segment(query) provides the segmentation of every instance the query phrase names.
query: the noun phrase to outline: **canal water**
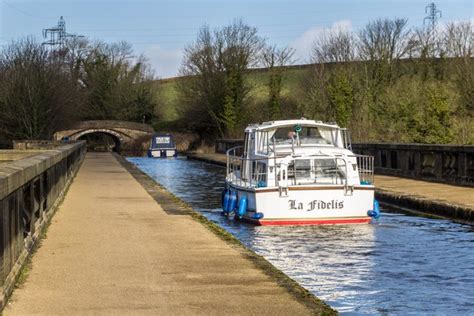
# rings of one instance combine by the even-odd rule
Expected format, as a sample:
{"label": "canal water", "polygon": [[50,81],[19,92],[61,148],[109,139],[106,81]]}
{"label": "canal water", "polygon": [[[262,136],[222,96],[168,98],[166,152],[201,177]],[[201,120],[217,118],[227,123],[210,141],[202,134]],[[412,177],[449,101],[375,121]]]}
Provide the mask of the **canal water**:
{"label": "canal water", "polygon": [[131,162],[212,221],[224,228],[255,252],[263,256],[275,266],[341,313],[348,315],[378,314],[385,315],[417,315],[421,314],[440,315],[459,315],[474,314],[474,227],[463,225],[448,220],[432,219],[396,213],[389,210],[383,210],[381,219],[375,223],[366,225],[310,226],[288,227],[258,227],[228,219],[220,214],[220,194],[223,187],[225,168],[183,158],[171,159],[129,158]]}

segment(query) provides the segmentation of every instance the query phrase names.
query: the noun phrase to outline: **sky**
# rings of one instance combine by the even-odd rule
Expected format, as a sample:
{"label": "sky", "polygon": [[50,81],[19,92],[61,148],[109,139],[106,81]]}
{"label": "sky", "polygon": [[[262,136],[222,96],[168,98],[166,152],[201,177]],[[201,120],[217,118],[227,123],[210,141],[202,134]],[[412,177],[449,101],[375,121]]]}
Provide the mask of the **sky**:
{"label": "sky", "polygon": [[[323,0],[253,0],[187,0],[163,1],[159,0],[139,1],[104,0],[92,1],[64,0],[60,1],[40,0],[33,1],[13,0],[0,0],[0,45],[4,45],[13,40],[28,36],[35,36],[39,41],[43,41],[42,29],[56,26],[60,16],[64,16],[67,32],[109,42],[126,41],[132,43],[136,56],[145,54],[159,79],[177,76],[181,64],[183,48],[195,40],[199,28],[206,23],[212,28],[218,28],[228,24],[237,19],[241,19],[246,23],[257,28],[260,35],[264,37],[268,43],[282,47],[289,46],[295,49],[296,64],[309,63],[310,50],[315,39],[324,29],[340,27],[355,31],[359,30],[368,22],[377,18],[389,18],[400,17],[407,18],[411,27],[422,27],[426,6],[431,2],[416,0]],[[474,21],[474,0],[439,0],[434,3],[442,13],[439,24],[455,21]]]}

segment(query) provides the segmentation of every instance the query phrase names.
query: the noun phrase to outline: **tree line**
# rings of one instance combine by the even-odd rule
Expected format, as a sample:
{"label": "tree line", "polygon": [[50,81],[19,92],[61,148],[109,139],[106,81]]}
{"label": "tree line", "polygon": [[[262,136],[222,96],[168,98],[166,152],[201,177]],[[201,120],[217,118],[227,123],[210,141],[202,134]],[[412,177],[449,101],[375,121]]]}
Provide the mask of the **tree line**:
{"label": "tree line", "polygon": [[[474,144],[474,46],[474,29],[471,22],[453,22],[439,28],[409,28],[406,19],[374,19],[357,32],[344,29],[325,30],[316,38],[310,51],[311,63],[293,90],[287,90],[288,72],[286,66],[295,63],[293,48],[272,45],[259,34],[258,29],[238,20],[215,30],[206,25],[200,29],[194,42],[185,47],[180,74],[182,78],[176,81],[180,119],[179,128],[193,131],[206,139],[221,137],[240,137],[246,124],[270,120],[305,117],[311,119],[335,122],[352,130],[354,141],[441,143]],[[5,45],[0,51],[0,143],[14,139],[50,139],[55,131],[69,126],[77,120],[112,119],[151,123],[159,122],[160,100],[156,97],[160,92],[144,56],[134,56],[131,45],[125,42],[113,43],[96,42],[81,38],[72,39],[56,49],[42,45],[31,36]],[[264,68],[265,98],[256,97],[257,84],[251,75],[257,68]]]}
{"label": "tree line", "polygon": [[11,42],[0,51],[0,142],[7,142],[16,139],[50,139],[55,131],[69,126],[77,120],[112,119],[142,122],[150,122],[153,117],[155,101],[151,81],[153,77],[144,57],[135,57],[130,44],[123,42],[109,44],[101,42],[94,42],[81,38],[70,40],[62,47],[53,49],[38,42],[31,37]]}
{"label": "tree line", "polygon": [[[212,30],[206,25],[201,28],[195,41],[186,47],[180,74],[187,78],[178,82],[179,102],[184,123],[204,137],[240,137],[246,124],[260,121],[303,117],[326,121],[333,121],[352,130],[355,141],[442,143],[474,144],[473,116],[474,112],[474,38],[473,25],[469,22],[452,22],[441,28],[409,28],[407,19],[374,19],[357,32],[341,29],[323,31],[315,41],[311,53],[312,65],[299,83],[297,91],[281,94],[285,79],[285,66],[293,62],[294,51],[289,47],[279,48],[268,44],[258,33],[257,29],[238,20],[225,27]],[[255,67],[267,67],[267,95],[264,101],[254,98],[251,91],[256,87],[249,75]]]}

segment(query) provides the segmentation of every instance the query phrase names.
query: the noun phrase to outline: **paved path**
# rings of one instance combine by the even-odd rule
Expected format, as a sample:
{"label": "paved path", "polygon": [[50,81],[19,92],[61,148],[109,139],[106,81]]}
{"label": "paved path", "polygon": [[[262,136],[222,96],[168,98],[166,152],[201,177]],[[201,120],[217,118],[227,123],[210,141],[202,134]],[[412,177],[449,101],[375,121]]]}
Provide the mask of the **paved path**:
{"label": "paved path", "polygon": [[425,181],[416,180],[390,176],[375,175],[375,184],[377,188],[395,193],[405,194],[409,194],[414,196],[423,197],[429,200],[442,202],[454,205],[464,206],[469,208],[474,209],[474,188],[464,187]]}
{"label": "paved path", "polygon": [[240,250],[224,242],[200,224],[186,215],[167,215],[142,187],[118,162],[111,154],[88,153],[86,159],[51,224],[46,238],[33,258],[31,271],[25,283],[15,291],[5,311],[5,315],[101,314],[151,314],[155,315],[190,314],[220,315],[225,314],[247,314],[287,315],[310,314],[308,309],[244,257]]}
{"label": "paved path", "polygon": [[[409,199],[428,201],[430,205],[426,205],[427,208],[434,207],[432,208],[440,207],[437,205],[448,205],[462,208],[469,212],[474,212],[474,188],[451,185],[391,176],[375,175],[375,185],[377,190],[386,194],[403,197]],[[190,156],[199,160],[217,163],[222,165],[226,165],[226,156],[223,154],[193,154]]]}

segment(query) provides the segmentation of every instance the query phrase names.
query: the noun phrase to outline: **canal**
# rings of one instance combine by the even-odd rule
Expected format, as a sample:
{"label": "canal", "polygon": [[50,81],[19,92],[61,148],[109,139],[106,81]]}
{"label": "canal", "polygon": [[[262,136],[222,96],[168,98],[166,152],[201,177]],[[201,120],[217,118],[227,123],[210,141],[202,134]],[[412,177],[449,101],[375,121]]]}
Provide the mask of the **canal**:
{"label": "canal", "polygon": [[182,158],[172,159],[128,158],[131,162],[205,216],[231,233],[250,249],[263,256],[275,266],[341,313],[348,315],[377,314],[395,314],[399,315],[416,314],[469,314],[474,312],[474,228],[447,220],[426,218],[397,213],[390,210],[383,210],[382,217],[378,222],[366,225],[312,226],[286,227],[257,227],[232,220],[221,215],[220,204],[220,194],[223,187],[225,168]]}

